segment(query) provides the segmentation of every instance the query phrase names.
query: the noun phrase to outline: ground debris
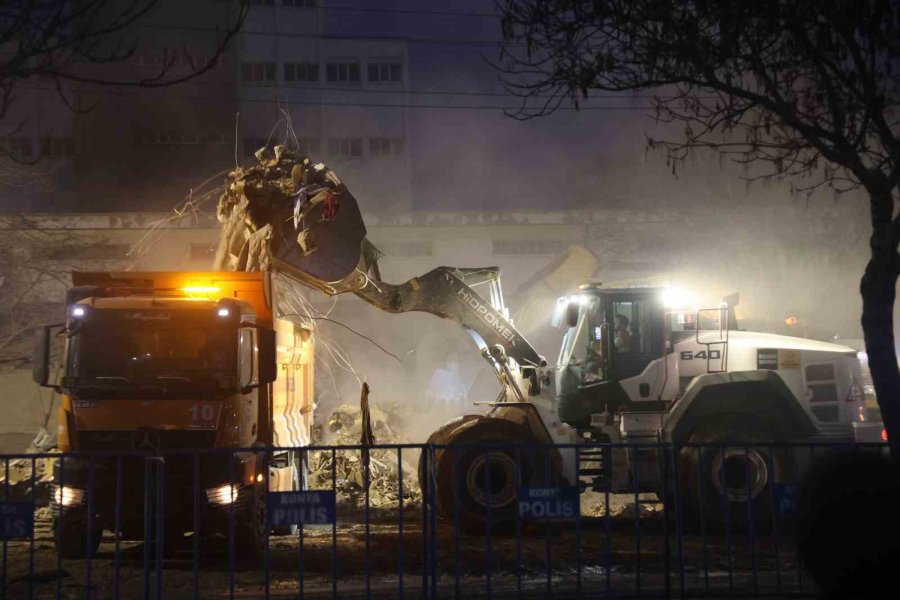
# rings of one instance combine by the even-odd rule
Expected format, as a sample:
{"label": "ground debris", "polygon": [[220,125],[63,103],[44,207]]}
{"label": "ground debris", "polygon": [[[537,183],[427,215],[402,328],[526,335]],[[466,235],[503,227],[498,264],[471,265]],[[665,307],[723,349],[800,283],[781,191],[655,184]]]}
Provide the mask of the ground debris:
{"label": "ground debris", "polygon": [[[330,450],[312,451],[309,464],[310,487],[315,488],[329,488],[332,484],[332,473],[339,501],[364,508],[366,500],[366,477],[362,451],[359,447],[362,418],[360,408],[343,404],[328,416],[324,424],[316,429],[317,438],[314,443],[336,446],[334,453]],[[421,494],[418,483],[417,472],[418,451],[413,448],[405,449],[398,455],[397,449],[376,448],[369,449],[369,506],[376,508],[395,508],[399,506],[401,496],[400,475],[402,469],[402,495],[404,508],[418,506],[421,502]],[[392,424],[399,424],[402,418],[392,406],[386,410],[370,405],[370,412],[375,444],[398,444],[409,443]],[[342,450],[341,446],[357,446]]]}
{"label": "ground debris", "polygon": [[[9,459],[8,466],[6,462],[0,463],[0,492],[6,500],[29,500],[33,497],[37,500],[44,501],[50,498],[52,489],[54,465],[57,459],[53,457],[40,457],[34,459],[34,468],[32,473],[32,458]],[[29,448],[29,453],[35,450]],[[51,453],[58,453],[55,449]]]}
{"label": "ground debris", "polygon": [[634,494],[611,494],[607,495],[601,492],[594,492],[588,491],[581,495],[581,512],[583,516],[594,517],[605,517],[607,513],[606,499],[609,499],[608,517],[621,521],[633,521],[637,513],[640,519],[654,519],[662,516],[662,504],[658,502],[655,494],[640,494],[638,499],[637,510],[636,509]]}

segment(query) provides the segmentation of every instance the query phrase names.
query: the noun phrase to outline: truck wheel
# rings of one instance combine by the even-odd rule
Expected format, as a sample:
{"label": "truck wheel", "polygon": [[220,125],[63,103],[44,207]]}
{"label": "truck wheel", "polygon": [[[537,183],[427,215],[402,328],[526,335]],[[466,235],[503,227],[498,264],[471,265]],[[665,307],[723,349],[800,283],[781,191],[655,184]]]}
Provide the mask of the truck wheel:
{"label": "truck wheel", "polygon": [[54,543],[58,551],[64,559],[82,559],[95,556],[100,544],[102,536],[102,529],[96,526],[99,516],[94,516],[95,531],[91,534],[90,546],[88,546],[87,531],[87,515],[84,509],[71,509],[63,512],[61,516],[53,517]]}
{"label": "truck wheel", "polygon": [[[486,418],[461,431],[457,427],[447,435],[441,435],[441,429],[428,442],[449,447],[435,450],[435,465],[436,506],[440,517],[452,523],[458,523],[461,530],[472,533],[483,533],[487,530],[489,517],[491,531],[510,531],[516,522],[517,494],[519,485],[544,484],[545,468],[554,471],[548,475],[551,486],[557,478],[557,472],[552,467],[545,449],[523,448],[518,452],[502,448],[519,444],[535,442],[527,432],[516,424],[497,418]],[[425,462],[427,452],[420,457],[420,484],[426,496],[430,491]]]}
{"label": "truck wheel", "polygon": [[755,530],[763,530],[772,525],[772,486],[784,472],[784,459],[767,447],[748,447],[747,444],[770,444],[775,441],[771,435],[761,431],[734,430],[730,431],[695,432],[688,440],[693,444],[717,444],[713,447],[681,448],[679,455],[681,485],[680,491],[686,517],[690,523],[697,524],[701,517],[708,526],[719,527],[729,526],[733,530],[744,531],[752,520]]}
{"label": "truck wheel", "polygon": [[248,497],[242,507],[240,514],[235,517],[235,555],[241,559],[257,559],[263,557],[267,541],[267,533],[266,492],[263,485],[255,484],[247,491]]}

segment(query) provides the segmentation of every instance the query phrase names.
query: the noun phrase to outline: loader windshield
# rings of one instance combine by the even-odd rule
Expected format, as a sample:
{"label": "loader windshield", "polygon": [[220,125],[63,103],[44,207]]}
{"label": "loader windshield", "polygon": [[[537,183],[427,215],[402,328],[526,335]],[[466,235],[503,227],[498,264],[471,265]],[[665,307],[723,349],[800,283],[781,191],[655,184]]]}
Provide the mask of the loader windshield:
{"label": "loader windshield", "polygon": [[603,337],[608,333],[604,331],[603,322],[603,313],[601,300],[598,296],[582,295],[580,299],[579,318],[576,326],[572,328],[567,332],[560,358],[560,365],[581,366],[582,378],[586,380],[604,379],[605,375],[603,367]]}
{"label": "loader windshield", "polygon": [[654,295],[643,291],[617,290],[613,292],[595,295],[583,294],[578,297],[579,307],[577,324],[567,332],[559,364],[579,368],[582,383],[604,380],[621,380],[637,376],[654,360],[661,356],[663,335],[662,326],[662,307]]}
{"label": "loader windshield", "polygon": [[109,389],[145,386],[165,395],[179,395],[185,392],[234,387],[237,338],[234,326],[219,322],[205,311],[138,313],[131,311],[111,310],[93,314],[70,339],[66,375],[76,378],[78,387],[103,387]]}

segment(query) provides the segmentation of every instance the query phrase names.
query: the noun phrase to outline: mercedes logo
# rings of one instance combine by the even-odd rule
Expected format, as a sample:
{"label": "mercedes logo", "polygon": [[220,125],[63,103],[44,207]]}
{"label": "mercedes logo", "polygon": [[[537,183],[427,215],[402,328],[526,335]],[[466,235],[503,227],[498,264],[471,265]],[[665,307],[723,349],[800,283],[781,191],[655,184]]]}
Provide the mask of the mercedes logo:
{"label": "mercedes logo", "polygon": [[133,448],[137,450],[150,451],[158,451],[160,444],[159,433],[156,429],[150,428],[141,428],[136,431],[132,441]]}

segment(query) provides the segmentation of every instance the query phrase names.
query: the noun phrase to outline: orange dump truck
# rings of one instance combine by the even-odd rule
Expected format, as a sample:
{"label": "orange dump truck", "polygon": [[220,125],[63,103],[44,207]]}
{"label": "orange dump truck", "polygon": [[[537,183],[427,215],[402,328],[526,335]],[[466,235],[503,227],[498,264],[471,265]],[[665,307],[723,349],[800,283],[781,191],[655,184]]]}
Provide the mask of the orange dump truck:
{"label": "orange dump truck", "polygon": [[[58,424],[58,445],[62,452],[92,453],[93,459],[79,454],[57,462],[55,509],[56,539],[64,556],[77,557],[95,553],[103,529],[118,530],[123,539],[143,539],[152,528],[145,518],[146,505],[156,497],[166,499],[146,514],[160,515],[164,538],[174,546],[199,522],[199,536],[227,534],[232,521],[236,550],[255,554],[263,547],[266,531],[264,485],[275,491],[301,490],[305,483],[305,464],[300,449],[310,443],[313,419],[313,341],[310,327],[275,316],[270,275],[258,272],[75,272],[67,295],[65,324],[42,328],[36,336],[34,378],[38,384],[56,388],[62,396]],[[64,342],[62,374],[51,382],[50,350],[55,338]],[[197,465],[191,450],[243,449],[202,454]],[[149,468],[146,456],[165,456],[160,468]],[[150,484],[165,488],[165,494],[150,493]]]}

